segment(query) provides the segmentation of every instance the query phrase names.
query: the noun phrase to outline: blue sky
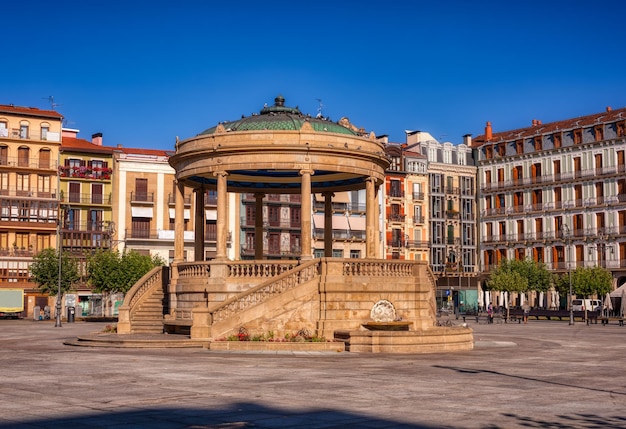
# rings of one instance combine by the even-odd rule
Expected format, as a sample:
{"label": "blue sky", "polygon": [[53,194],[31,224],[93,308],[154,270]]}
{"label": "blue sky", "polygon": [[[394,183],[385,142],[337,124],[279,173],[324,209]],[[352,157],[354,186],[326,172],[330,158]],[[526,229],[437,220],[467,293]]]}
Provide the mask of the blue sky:
{"label": "blue sky", "polygon": [[25,3],[13,2],[3,6],[3,61],[0,70],[0,103],[49,109],[51,95],[68,127],[81,130],[79,136],[88,139],[96,132],[104,133],[104,144],[172,150],[176,136],[185,139],[221,122],[257,112],[279,94],[304,113],[316,114],[321,99],[323,114],[335,121],[346,115],[353,124],[403,143],[405,129],[427,131],[439,140],[461,143],[463,134],[481,135],[486,121],[491,121],[495,132],[530,126],[532,119],[549,122],[626,106],[625,1],[609,0],[599,3],[580,1],[334,1],[213,1],[189,0],[167,1],[34,1]]}

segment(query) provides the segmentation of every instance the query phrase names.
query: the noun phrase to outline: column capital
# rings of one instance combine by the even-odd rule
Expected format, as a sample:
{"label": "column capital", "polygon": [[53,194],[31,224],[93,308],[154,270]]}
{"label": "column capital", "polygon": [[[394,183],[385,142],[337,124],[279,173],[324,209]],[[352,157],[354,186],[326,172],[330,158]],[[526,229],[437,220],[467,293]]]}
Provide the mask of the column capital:
{"label": "column capital", "polygon": [[315,171],[312,169],[301,169],[300,171],[299,169],[299,174],[302,176],[307,174],[310,175],[314,175]]}
{"label": "column capital", "polygon": [[229,175],[230,174],[226,171],[217,171],[213,172],[213,175],[217,177],[225,177]]}

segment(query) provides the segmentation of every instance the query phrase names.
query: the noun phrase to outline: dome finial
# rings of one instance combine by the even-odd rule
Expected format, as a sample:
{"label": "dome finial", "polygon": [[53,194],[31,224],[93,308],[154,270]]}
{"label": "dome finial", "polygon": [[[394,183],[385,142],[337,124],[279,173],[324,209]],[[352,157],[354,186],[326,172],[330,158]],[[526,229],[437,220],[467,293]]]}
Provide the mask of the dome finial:
{"label": "dome finial", "polygon": [[285,100],[285,99],[282,95],[278,95],[275,99],[275,106],[280,106],[280,107],[284,106]]}

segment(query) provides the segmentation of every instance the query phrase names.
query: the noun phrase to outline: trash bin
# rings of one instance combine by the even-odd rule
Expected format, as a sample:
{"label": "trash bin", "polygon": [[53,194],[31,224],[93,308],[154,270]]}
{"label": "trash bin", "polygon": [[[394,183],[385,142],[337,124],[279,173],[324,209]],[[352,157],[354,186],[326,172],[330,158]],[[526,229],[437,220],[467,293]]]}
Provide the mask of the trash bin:
{"label": "trash bin", "polygon": [[39,320],[41,307],[39,306],[35,306],[33,309],[33,319],[35,320]]}
{"label": "trash bin", "polygon": [[67,321],[68,323],[72,323],[75,322],[75,307],[68,307],[67,310]]}

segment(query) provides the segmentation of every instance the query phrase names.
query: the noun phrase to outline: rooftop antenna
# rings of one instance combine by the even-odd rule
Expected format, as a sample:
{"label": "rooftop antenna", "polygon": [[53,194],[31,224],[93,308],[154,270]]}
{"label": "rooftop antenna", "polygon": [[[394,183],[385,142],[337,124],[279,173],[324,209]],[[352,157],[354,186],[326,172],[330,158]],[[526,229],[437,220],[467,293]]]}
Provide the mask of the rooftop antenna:
{"label": "rooftop antenna", "polygon": [[316,100],[317,100],[319,104],[318,105],[316,118],[323,118],[322,110],[323,106],[322,99],[317,98]]}
{"label": "rooftop antenna", "polygon": [[57,106],[61,106],[61,104],[58,104],[54,102],[54,96],[50,95],[52,96],[46,97],[44,97],[42,98],[48,100],[53,111]]}

